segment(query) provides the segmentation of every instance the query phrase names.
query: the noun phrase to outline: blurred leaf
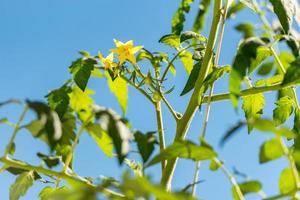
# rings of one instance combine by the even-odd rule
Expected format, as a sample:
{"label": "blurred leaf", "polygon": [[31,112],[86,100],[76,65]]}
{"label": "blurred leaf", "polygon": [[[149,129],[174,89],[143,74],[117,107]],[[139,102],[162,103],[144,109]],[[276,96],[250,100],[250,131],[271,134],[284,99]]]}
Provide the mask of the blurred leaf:
{"label": "blurred leaf", "polygon": [[208,14],[210,4],[211,2],[211,0],[201,0],[200,3],[198,12],[193,25],[192,29],[194,32],[198,32],[202,31],[203,27],[204,29],[205,22],[206,20],[205,19],[207,12]]}
{"label": "blurred leaf", "polygon": [[33,185],[34,181],[34,176],[32,171],[28,171],[30,172],[25,172],[19,175],[16,179],[14,183],[10,186],[9,199],[12,200],[16,200],[20,199],[20,197],[25,195],[28,189]]}
{"label": "blurred leaf", "polygon": [[57,156],[51,156],[43,154],[38,152],[37,155],[40,159],[44,161],[46,165],[50,168],[54,167],[58,165],[60,161],[60,158]]}
{"label": "blurred leaf", "polygon": [[252,0],[240,0],[242,3],[255,12],[258,12],[255,3],[256,5],[256,1]]}
{"label": "blurred leaf", "polygon": [[[242,109],[244,110],[247,121],[254,119],[258,119],[262,115],[264,106],[265,106],[265,98],[263,94],[262,93],[258,93],[258,94],[251,95],[243,97],[243,102]],[[253,129],[252,125],[248,123],[248,132],[249,134],[252,130]]]}
{"label": "blurred leaf", "polygon": [[263,41],[258,38],[249,38],[244,41],[241,44],[235,57],[230,75],[229,80],[229,86],[230,96],[232,103],[235,108],[237,108],[238,104],[238,98],[240,94],[240,86],[242,81],[246,75],[247,71],[247,70],[251,65],[252,61],[256,59],[257,55],[257,51],[258,47],[266,45]]}
{"label": "blurred leaf", "polygon": [[159,42],[172,47],[177,48],[180,46],[180,37],[178,35],[174,34],[167,34],[169,35],[165,35],[159,39]]}
{"label": "blurred leaf", "polygon": [[110,91],[114,94],[118,101],[121,107],[123,113],[125,114],[127,110],[128,102],[128,88],[127,83],[124,79],[120,78],[116,78],[114,81],[109,77],[107,77],[107,80]]}
{"label": "blurred leaf", "polygon": [[227,18],[231,18],[235,17],[236,14],[241,11],[245,8],[245,5],[241,2],[237,2],[239,3],[234,2],[233,4],[229,9],[227,14]]}
{"label": "blurred leaf", "polygon": [[94,139],[98,146],[105,154],[106,155],[111,158],[113,155],[113,145],[112,140],[109,136],[107,132],[102,128],[100,124],[92,123],[90,123],[86,128],[86,129],[90,136]]}
{"label": "blurred leaf", "polygon": [[112,110],[100,107],[96,107],[94,108],[95,110],[96,118],[99,119],[104,130],[106,130],[108,134],[112,140],[118,157],[119,163],[121,164],[130,150],[130,140],[132,139],[132,135],[130,131],[119,115],[118,115],[113,111]]}
{"label": "blurred leaf", "polygon": [[213,83],[220,78],[226,73],[230,73],[231,69],[231,67],[229,66],[224,66],[222,67],[214,68],[212,72],[209,74],[208,75],[205,79],[203,83],[204,88],[205,86],[205,91],[210,87],[212,87]]}
{"label": "blurred leaf", "polygon": [[293,111],[295,102],[294,101],[294,100],[287,96],[281,98],[274,104],[276,104],[276,108],[273,111],[273,118],[277,125],[282,124],[289,118]]}
{"label": "blurred leaf", "polygon": [[0,102],[0,108],[7,105],[12,104],[21,104],[21,101],[20,101],[16,99],[9,99],[9,100],[2,102]]}
{"label": "blurred leaf", "polygon": [[147,161],[153,152],[155,147],[155,143],[156,145],[157,143],[155,136],[153,132],[149,132],[145,134],[142,133],[138,131],[134,134],[135,140],[136,140],[140,155],[141,155],[144,163],[147,162]]}
{"label": "blurred leaf", "polygon": [[69,68],[70,73],[73,75],[73,78],[78,87],[83,91],[84,91],[87,85],[89,79],[91,75],[91,73],[94,69],[94,67],[97,63],[97,61],[95,59],[91,58],[80,58],[75,61],[72,64]]}
{"label": "blurred leaf", "polygon": [[267,47],[258,47],[257,50],[256,58],[251,63],[251,65],[249,69],[248,74],[252,73],[263,61],[272,55],[272,54],[269,48]]}
{"label": "blurred leaf", "polygon": [[184,52],[180,53],[179,57],[184,67],[184,68],[188,74],[190,74],[193,68],[194,64],[193,58],[193,54],[191,52],[187,51],[182,51]]}
{"label": "blurred leaf", "polygon": [[71,93],[69,93],[70,101],[70,106],[77,114],[82,122],[86,122],[92,115],[92,106],[94,103],[93,99],[90,96],[95,93],[94,92],[93,90],[87,89],[84,91],[83,91],[79,88],[80,87],[74,86]]}
{"label": "blurred leaf", "polygon": [[60,88],[52,91],[45,97],[47,98],[49,107],[57,112],[60,118],[67,112],[69,104],[69,98],[68,94],[73,90],[69,87],[70,86],[64,85]]}
{"label": "blurred leaf", "polygon": [[269,161],[271,161],[279,158],[284,155],[284,152],[282,147],[281,142],[279,138],[276,138],[269,140],[263,143],[264,144],[260,147],[259,162],[261,163],[265,163]]}
{"label": "blurred leaf", "polygon": [[141,164],[142,163],[137,162],[133,160],[125,159],[124,162],[127,166],[131,169],[135,176],[140,177],[144,176],[143,175],[143,168]]}
{"label": "blurred leaf", "polygon": [[[261,191],[262,187],[261,183],[259,181],[251,180],[253,181],[248,181],[241,183],[238,184],[239,187],[243,195],[245,195],[251,193],[259,193]],[[235,199],[239,200],[239,197],[234,193],[236,192],[233,187],[232,190],[234,198]]]}
{"label": "blurred leaf", "polygon": [[53,111],[44,103],[35,101],[31,101],[27,100],[27,104],[30,109],[34,111],[37,115],[37,119],[32,121],[30,124],[26,125],[26,128],[31,132],[33,136],[39,138],[48,144],[52,151],[57,143],[58,143],[62,136],[62,125],[58,115],[55,111]]}
{"label": "blurred leaf", "polygon": [[292,169],[290,168],[286,168],[281,172],[279,180],[279,189],[282,194],[287,194],[289,193],[297,190],[297,188],[293,173]]}
{"label": "blurred leaf", "polygon": [[201,62],[199,62],[195,64],[186,83],[183,90],[180,95],[181,96],[182,96],[188,93],[189,92],[194,89],[196,81],[200,71],[201,66]]}
{"label": "blurred leaf", "polygon": [[64,187],[52,188],[48,186],[44,188],[43,188],[41,192],[39,194],[39,198],[42,200],[61,200],[65,199],[66,195],[69,191],[70,190],[66,187]]}
{"label": "blurred leaf", "polygon": [[198,33],[191,31],[185,31],[187,32],[183,32],[180,36],[180,43],[181,43],[187,40],[194,39],[198,41],[205,42],[206,42],[206,38]]}
{"label": "blurred leaf", "polygon": [[280,75],[276,75],[269,78],[268,79],[258,80],[255,84],[256,87],[267,86],[276,85],[274,84],[279,84],[283,81],[283,77],[284,78],[282,74],[278,74]]}
{"label": "blurred leaf", "polygon": [[293,131],[299,135],[300,133],[300,112],[299,108],[296,107],[295,111],[294,120],[294,124]]}
{"label": "blurred leaf", "polygon": [[210,163],[209,168],[211,171],[215,171],[219,169],[221,166],[223,164],[218,161],[214,159],[212,159]]}
{"label": "blurred leaf", "polygon": [[216,153],[211,149],[210,148],[198,145],[190,141],[178,141],[168,147],[164,150],[160,152],[161,153],[157,155],[147,164],[147,168],[148,167],[158,163],[162,161],[174,159],[178,157],[181,158],[191,159],[195,161],[204,160],[210,159],[216,156]]}
{"label": "blurred leaf", "polygon": [[220,141],[220,146],[223,146],[228,140],[229,139],[236,134],[238,130],[240,130],[245,124],[246,126],[246,123],[241,121],[239,122],[238,122],[233,126],[228,129]]}
{"label": "blurred leaf", "polygon": [[274,63],[272,62],[265,62],[267,63],[263,63],[259,68],[257,72],[257,74],[262,75],[267,75],[272,71]]}
{"label": "blurred leaf", "polygon": [[295,15],[295,1],[293,0],[270,0],[271,4],[272,3],[274,11],[278,18],[281,24],[283,29],[284,29],[285,33],[289,33],[290,30],[292,25],[293,19],[293,18]]}
{"label": "blurred leaf", "polygon": [[185,19],[186,21],[185,14],[187,14],[190,10],[190,6],[193,2],[193,0],[181,0],[181,1],[180,5],[178,9],[174,15],[172,19],[172,33],[178,35],[182,32],[184,25]]}
{"label": "blurred leaf", "polygon": [[250,23],[241,23],[235,27],[236,30],[244,34],[243,38],[244,37],[246,39],[252,37],[256,36],[255,35],[255,30],[254,26]]}

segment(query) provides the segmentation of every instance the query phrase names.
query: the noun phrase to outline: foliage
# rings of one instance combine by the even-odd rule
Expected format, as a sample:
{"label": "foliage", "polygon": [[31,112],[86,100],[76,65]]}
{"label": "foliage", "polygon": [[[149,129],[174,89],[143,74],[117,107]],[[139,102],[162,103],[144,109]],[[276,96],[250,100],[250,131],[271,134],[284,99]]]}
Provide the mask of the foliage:
{"label": "foliage", "polygon": [[[239,1],[201,0],[192,31],[184,31],[186,18],[194,4],[194,0],[182,0],[172,19],[170,34],[162,36],[158,42],[170,48],[167,52],[152,52],[141,46],[135,46],[132,40],[125,42],[114,40],[115,46],[105,58],[101,53],[93,55],[85,51],[80,51],[80,57],[71,63],[69,70],[71,78],[60,87],[49,92],[46,96],[46,102],[29,100],[8,100],[0,104],[0,109],[11,104],[23,105],[24,109],[17,122],[13,123],[5,116],[0,118],[0,125],[12,126],[13,132],[0,161],[3,165],[0,172],[6,171],[17,177],[10,188],[10,200],[17,200],[24,196],[33,184],[45,184],[39,195],[40,200],[79,199],[88,199],[95,200],[101,197],[109,199],[198,199],[195,193],[199,178],[200,162],[210,162],[209,168],[213,171],[222,171],[232,186],[232,199],[242,200],[250,193],[269,199],[278,199],[282,198],[297,199],[300,182],[299,136],[300,130],[300,109],[295,87],[300,83],[300,39],[292,21],[299,22],[299,4],[294,0],[271,0],[267,1],[243,0]],[[225,133],[220,143],[222,145],[243,127],[248,126],[249,140],[256,135],[252,131],[272,133],[271,138],[264,141],[259,150],[258,161],[262,164],[285,157],[289,165],[282,170],[278,180],[279,194],[266,198],[261,181],[247,178],[237,180],[236,175],[241,173],[232,173],[218,157],[218,152],[205,139],[209,113],[212,103],[223,100],[230,100],[236,112],[241,108],[245,117]],[[76,173],[72,162],[76,155],[76,148],[83,133],[87,133],[106,156],[112,159],[116,158],[120,166],[127,166],[122,178],[104,178],[100,181],[92,177],[82,177]],[[129,98],[128,87],[132,87],[146,99],[154,108],[157,121],[157,130],[145,132],[135,129],[126,116]],[[225,23],[233,20],[245,8],[257,15],[262,23],[258,26],[248,22],[242,22],[235,25],[235,30],[243,34],[233,57],[233,63],[221,66],[218,61],[222,53],[221,47],[224,34]],[[49,149],[48,154],[36,152],[42,163],[39,167],[13,158],[18,146],[14,141],[21,128],[27,130],[34,138],[42,141]],[[92,95],[99,90],[92,90],[89,85],[90,78],[104,79],[120,106],[123,114],[119,114],[113,109],[97,105]],[[172,190],[172,180],[178,159],[187,159],[196,163],[195,176],[192,183],[178,191]],[[199,114],[197,110],[207,104],[199,142],[186,139],[194,116]],[[184,114],[177,112],[168,100],[168,93],[174,93],[174,86],[184,89],[178,96],[186,96],[189,100]],[[176,124],[176,132],[173,136],[174,141],[165,141],[164,115],[162,115],[162,105],[166,107]],[[213,95],[215,84],[220,79],[228,79],[228,93]],[[175,73],[178,67],[183,67],[188,77],[184,86],[173,81],[169,76],[182,76]],[[159,184],[149,177],[148,169],[155,165],[161,165],[161,180]],[[206,25],[206,16],[213,11],[210,33],[207,38],[201,33]],[[273,102],[266,98],[264,92],[278,92],[278,98]],[[275,27],[268,21],[273,17],[265,14],[271,10],[279,22]],[[266,104],[274,105],[273,113],[263,112]],[[286,122],[293,117],[293,126]],[[281,51],[283,42],[287,44],[285,49]],[[35,114],[29,118],[28,110]],[[55,180],[55,188],[52,183],[48,178]],[[133,152],[140,156],[131,158]]]}

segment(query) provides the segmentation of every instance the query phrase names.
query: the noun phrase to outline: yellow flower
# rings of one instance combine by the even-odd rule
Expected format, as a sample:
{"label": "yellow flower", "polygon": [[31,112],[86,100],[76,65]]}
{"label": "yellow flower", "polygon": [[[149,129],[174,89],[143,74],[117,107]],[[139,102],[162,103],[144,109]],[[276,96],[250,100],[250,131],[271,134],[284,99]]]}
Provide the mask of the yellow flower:
{"label": "yellow flower", "polygon": [[134,55],[137,52],[144,47],[142,46],[135,46],[134,48],[133,42],[132,40],[128,41],[129,42],[124,43],[115,39],[114,38],[114,42],[116,46],[116,48],[112,49],[111,48],[111,52],[118,54],[119,59],[120,63],[121,64],[122,64],[127,60],[134,64],[136,64],[136,59]]}
{"label": "yellow flower", "polygon": [[114,57],[113,53],[110,53],[105,59],[103,56],[99,51],[98,55],[99,59],[103,64],[106,70],[107,69],[111,69],[117,66],[117,64],[113,62]]}

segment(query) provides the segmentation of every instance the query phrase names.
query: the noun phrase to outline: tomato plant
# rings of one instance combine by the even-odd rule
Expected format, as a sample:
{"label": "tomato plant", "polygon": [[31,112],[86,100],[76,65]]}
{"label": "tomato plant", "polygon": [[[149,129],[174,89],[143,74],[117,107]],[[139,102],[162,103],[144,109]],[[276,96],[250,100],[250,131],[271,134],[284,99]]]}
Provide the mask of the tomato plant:
{"label": "tomato plant", "polygon": [[[159,43],[171,49],[166,52],[150,51],[144,46],[134,43],[133,40],[125,41],[114,40],[108,55],[101,53],[94,55],[86,51],[79,51],[80,56],[69,67],[70,79],[65,81],[62,86],[49,92],[46,96],[46,102],[29,100],[10,100],[0,103],[0,107],[17,104],[23,106],[23,111],[15,124],[5,117],[0,117],[0,124],[12,127],[13,131],[0,160],[2,164],[0,172],[8,172],[16,176],[15,181],[10,187],[10,200],[16,200],[25,195],[28,189],[34,184],[45,184],[39,195],[41,200],[72,199],[173,199],[197,199],[196,190],[200,183],[199,176],[202,162],[208,162],[211,171],[221,171],[232,185],[232,199],[243,200],[250,193],[255,193],[259,199],[299,199],[300,179],[299,175],[300,161],[299,133],[300,129],[300,110],[296,88],[300,81],[300,40],[298,30],[300,23],[300,9],[297,0],[271,0],[267,1],[243,0],[238,1],[228,0],[201,0],[192,30],[184,31],[186,18],[190,11],[193,0],[182,0],[172,19],[171,26],[172,32],[161,37]],[[254,137],[253,130],[272,133],[273,137],[267,140],[261,145],[258,156],[260,165],[284,157],[289,163],[282,171],[278,180],[279,195],[269,196],[264,191],[260,180],[245,178],[241,181],[235,177],[242,174],[237,171],[231,171],[215,149],[206,138],[209,121],[210,115],[210,108],[218,101],[230,101],[234,110],[243,110],[245,118],[236,123],[232,128],[224,127],[227,131],[220,142],[221,147],[243,127],[247,127],[249,138]],[[125,165],[130,170],[124,170],[122,178],[108,177],[99,180],[95,177],[84,177],[77,173],[73,167],[73,158],[78,159],[75,152],[83,133],[88,133],[106,156],[117,160],[120,167]],[[126,117],[129,98],[128,87],[132,87],[152,105],[156,120],[157,127],[155,131],[143,132],[135,129]],[[226,23],[236,18],[243,9],[249,9],[259,18],[261,23],[255,26],[248,22],[241,23],[234,28],[244,34],[235,52],[232,63],[225,65],[218,64],[224,50],[222,46]],[[22,128],[32,135],[33,139],[40,140],[49,148],[49,154],[36,153],[43,164],[37,166],[13,157],[17,148],[15,139]],[[98,105],[92,95],[97,92],[88,87],[91,78],[98,79],[105,79],[108,87],[119,103],[122,113],[118,113],[110,108]],[[178,191],[172,188],[172,183],[179,158],[195,162],[194,176],[190,184]],[[182,90],[178,97],[186,96],[189,100],[183,112],[179,112],[168,99],[168,95],[174,92],[174,86],[182,86]],[[186,139],[194,118],[200,110],[204,112],[202,127],[197,141]],[[272,112],[262,116],[267,101],[265,97],[266,92],[278,93],[275,103],[276,107]],[[172,135],[173,139],[167,142],[165,131],[169,124],[164,124],[165,115],[170,115],[174,121],[176,132]],[[189,77],[183,86],[173,80],[170,76],[182,76],[175,71],[182,65]],[[153,165],[159,165],[161,171],[160,182],[152,181],[147,172]],[[215,94],[215,82],[228,78],[228,92]],[[28,112],[33,112],[36,116],[29,123],[25,122]],[[205,26],[211,28],[207,37],[202,34]],[[211,23],[207,23],[206,17],[212,7]],[[140,157],[134,160],[129,156],[136,152]],[[292,118],[293,124],[291,128],[287,121]],[[162,107],[166,107],[168,113],[162,112]]]}

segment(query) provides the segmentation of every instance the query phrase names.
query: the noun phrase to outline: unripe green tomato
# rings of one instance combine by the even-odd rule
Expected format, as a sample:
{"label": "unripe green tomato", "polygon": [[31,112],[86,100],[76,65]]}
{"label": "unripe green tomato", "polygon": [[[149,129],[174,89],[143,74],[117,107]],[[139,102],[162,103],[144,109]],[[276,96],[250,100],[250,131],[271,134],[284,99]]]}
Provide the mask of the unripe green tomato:
{"label": "unripe green tomato", "polygon": [[159,93],[158,92],[154,92],[153,95],[153,99],[156,103],[157,102],[161,100],[161,97]]}

